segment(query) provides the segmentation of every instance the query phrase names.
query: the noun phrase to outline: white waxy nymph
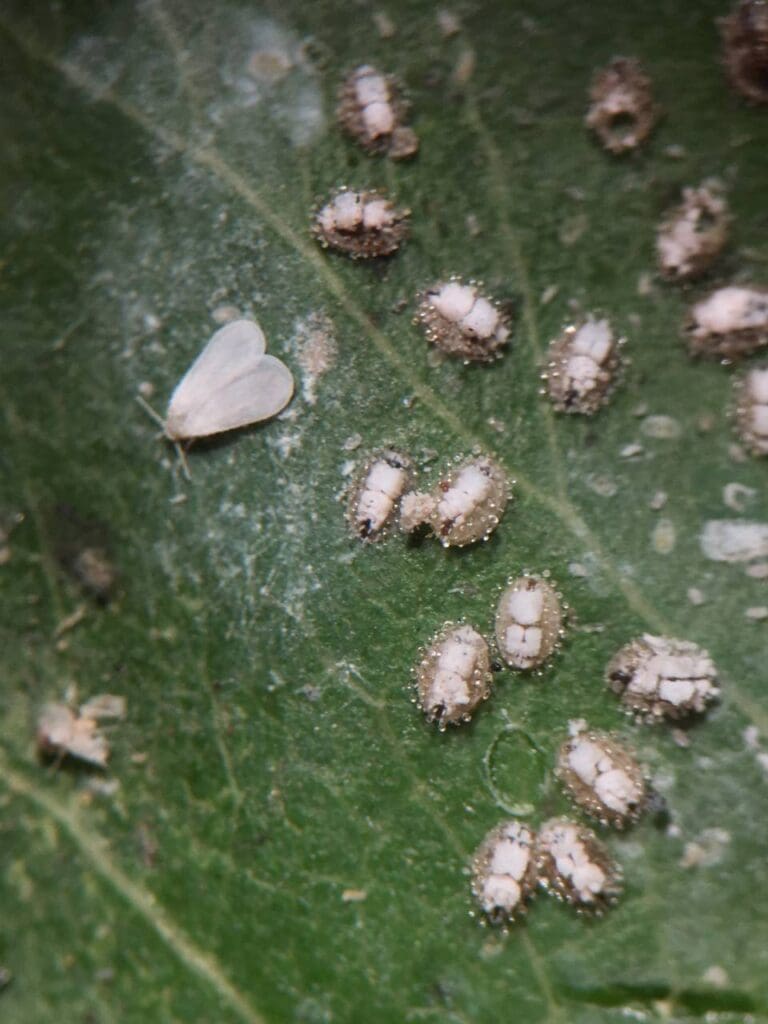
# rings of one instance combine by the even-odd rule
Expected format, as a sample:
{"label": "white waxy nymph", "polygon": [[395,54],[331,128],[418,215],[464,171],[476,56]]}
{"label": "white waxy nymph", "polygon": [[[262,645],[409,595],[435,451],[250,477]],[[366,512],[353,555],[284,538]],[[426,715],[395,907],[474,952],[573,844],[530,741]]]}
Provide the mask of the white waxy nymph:
{"label": "white waxy nymph", "polygon": [[741,438],[755,455],[768,455],[768,364],[751,368],[744,376],[735,382],[736,412],[736,419]]}
{"label": "white waxy nymph", "polygon": [[542,888],[581,911],[598,915],[616,902],[622,891],[622,871],[592,830],[565,818],[556,818],[546,822],[540,829],[536,845],[536,857],[539,882]]}
{"label": "white waxy nymph", "polygon": [[337,116],[342,128],[368,152],[386,154],[395,160],[412,156],[418,151],[419,141],[413,130],[404,123],[410,106],[404,98],[401,85],[394,76],[383,74],[370,65],[362,65],[353,70],[344,81],[340,90]]}
{"label": "white waxy nymph", "polygon": [[524,914],[528,902],[535,891],[537,872],[534,850],[535,834],[532,829],[522,822],[512,820],[503,823],[489,832],[475,853],[472,860],[472,891],[488,921],[493,924],[505,924]]}
{"label": "white waxy nymph", "polygon": [[510,497],[508,481],[503,469],[488,456],[474,456],[462,461],[439,481],[429,494],[414,492],[404,495],[402,503],[401,526],[404,532],[410,532],[422,525],[428,525],[443,546],[463,546],[481,540],[487,540],[498,524]]}
{"label": "white waxy nymph", "polygon": [[448,623],[434,636],[416,668],[418,701],[429,722],[436,721],[442,731],[450,724],[458,725],[469,720],[480,703],[490,695],[492,680],[488,643],[472,626],[462,623]]}
{"label": "white waxy nymph", "polygon": [[630,711],[649,721],[657,721],[663,718],[678,719],[702,712],[719,696],[716,668],[707,651],[691,642],[645,634],[622,648],[609,663],[606,673],[608,685]]}
{"label": "white waxy nymph", "polygon": [[594,730],[585,730],[576,733],[561,746],[558,757],[557,774],[573,800],[589,814],[604,824],[622,828],[639,817],[647,802],[647,791],[642,769],[634,756],[609,734]]}
{"label": "white waxy nymph", "polygon": [[317,212],[313,227],[313,233],[323,247],[331,247],[354,258],[373,258],[394,254],[407,235],[409,211],[395,206],[387,197],[374,191],[354,191],[342,188]]}
{"label": "white waxy nymph", "polygon": [[280,412],[291,399],[295,387],[292,374],[281,360],[265,353],[266,343],[262,330],[254,321],[242,319],[227,324],[215,333],[174,390],[169,403],[165,424],[166,436],[174,442],[208,436],[241,427],[270,418]]}
{"label": "white waxy nymph", "polygon": [[410,460],[404,455],[391,449],[385,449],[373,455],[363,466],[353,490],[348,512],[348,519],[354,533],[363,540],[376,541],[384,535],[387,526],[395,516],[400,498],[412,479],[412,468]]}
{"label": "white waxy nymph", "polygon": [[596,72],[593,78],[590,93],[591,104],[586,117],[586,125],[596,133],[605,149],[614,154],[621,154],[634,150],[646,140],[656,123],[658,112],[653,99],[650,80],[636,58],[614,58],[607,67]]}
{"label": "white waxy nymph", "polygon": [[590,316],[583,323],[567,327],[562,334],[550,344],[546,369],[542,375],[546,383],[545,392],[558,412],[592,415],[607,402],[621,366],[620,351],[623,340],[616,337],[607,319],[596,319]]}
{"label": "white waxy nymph", "polygon": [[106,737],[99,731],[98,724],[99,719],[124,717],[125,711],[125,698],[109,694],[101,694],[92,698],[81,706],[78,714],[64,703],[50,703],[43,707],[37,720],[37,745],[41,756],[62,758],[68,756],[100,768],[106,768],[110,750]]}
{"label": "white waxy nymph", "polygon": [[693,305],[690,311],[687,325],[689,349],[692,355],[711,356],[726,361],[748,355],[768,344],[768,290],[732,285],[715,290],[708,297]]}
{"label": "white waxy nymph", "polygon": [[495,622],[496,642],[502,657],[513,669],[526,670],[538,668],[552,655],[563,635],[563,611],[560,597],[552,585],[545,579],[530,574],[511,580],[501,596],[497,609]]}
{"label": "white waxy nymph", "polygon": [[684,188],[683,201],[662,222],[657,233],[656,246],[659,265],[663,273],[670,278],[680,280],[689,279],[703,273],[712,263],[723,248],[727,239],[730,217],[726,200],[719,188],[714,184],[705,184],[698,188]]}
{"label": "white waxy nymph", "polygon": [[501,348],[506,344],[510,333],[508,319],[490,298],[482,294],[479,285],[472,283],[465,284],[457,277],[444,282],[440,282],[425,290],[419,298],[415,320],[423,326],[427,340],[449,355],[459,357],[466,361],[488,362],[499,357]]}

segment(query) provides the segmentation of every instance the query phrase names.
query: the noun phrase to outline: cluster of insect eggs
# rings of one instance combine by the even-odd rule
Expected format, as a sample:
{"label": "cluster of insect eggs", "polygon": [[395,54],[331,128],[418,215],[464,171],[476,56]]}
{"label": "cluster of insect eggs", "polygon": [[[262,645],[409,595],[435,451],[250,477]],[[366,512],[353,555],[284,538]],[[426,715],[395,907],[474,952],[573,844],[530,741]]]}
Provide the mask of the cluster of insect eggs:
{"label": "cluster of insect eggs", "polygon": [[598,915],[618,900],[622,889],[622,873],[619,866],[592,830],[566,818],[555,818],[544,823],[537,834],[531,826],[516,820],[503,822],[488,833],[474,854],[471,864],[473,894],[487,922],[505,926],[524,915],[537,888],[548,892],[582,912]]}
{"label": "cluster of insect eggs", "polygon": [[453,465],[439,480],[430,492],[408,491],[416,473],[409,457],[392,449],[374,452],[364,463],[353,482],[347,516],[354,533],[363,540],[377,540],[386,535],[388,527],[396,521],[403,533],[410,533],[422,526],[431,530],[444,546],[461,546],[488,539],[499,523],[510,497],[510,487],[505,472],[494,460],[484,455],[475,455],[465,458],[457,457]]}

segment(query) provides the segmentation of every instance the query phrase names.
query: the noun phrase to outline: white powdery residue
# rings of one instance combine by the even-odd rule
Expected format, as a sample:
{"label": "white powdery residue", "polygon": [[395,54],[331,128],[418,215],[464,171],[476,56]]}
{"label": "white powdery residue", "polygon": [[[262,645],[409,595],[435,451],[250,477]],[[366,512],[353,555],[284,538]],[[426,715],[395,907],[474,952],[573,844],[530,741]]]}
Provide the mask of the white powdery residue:
{"label": "white powdery residue", "polygon": [[[281,125],[293,146],[304,147],[315,141],[325,130],[326,121],[319,75],[307,56],[307,50],[301,39],[274,20],[264,17],[253,17],[245,13],[232,17],[226,33],[223,17],[217,25],[219,38],[215,41],[221,46],[225,33],[229,38],[229,46],[219,53],[216,69],[226,89],[217,89],[208,108],[211,123],[222,125],[239,116],[244,109],[260,108]],[[218,47],[214,45],[211,49],[213,54]],[[206,58],[197,54],[201,62]]]}
{"label": "white powdery residue", "polygon": [[289,459],[293,453],[301,448],[303,439],[301,431],[296,430],[277,435],[269,435],[267,444],[277,452],[281,460]]}
{"label": "white powdery residue", "polygon": [[763,561],[761,562],[756,562],[746,567],[744,572],[751,578],[763,580],[768,579],[768,562]]}
{"label": "white powdery residue", "polygon": [[723,501],[726,506],[736,512],[743,512],[748,505],[757,493],[754,488],[735,482],[730,482],[723,487]]}
{"label": "white powdery residue", "polygon": [[95,101],[101,98],[101,94],[108,91],[122,75],[129,58],[117,35],[105,37],[89,36],[81,36],[64,56],[63,65],[73,65],[87,75],[89,82],[94,87],[95,95],[89,90],[87,94]]}
{"label": "white powdery residue", "polygon": [[715,827],[705,829],[698,835],[694,841],[686,843],[680,865],[684,868],[710,867],[719,864],[725,855],[731,840],[731,834],[722,828]]}
{"label": "white powdery residue", "polygon": [[747,748],[751,750],[758,750],[760,745],[760,735],[758,727],[751,725],[745,728],[741,734]]}
{"label": "white powdery residue", "polygon": [[295,321],[289,345],[294,353],[302,373],[302,396],[309,405],[314,405],[317,399],[316,390],[319,379],[335,364],[338,352],[333,322],[322,312],[314,312]]}
{"label": "white powdery residue", "polygon": [[690,603],[695,606],[700,606],[705,603],[706,599],[702,591],[698,588],[694,587],[690,587],[687,591],[687,596]]}
{"label": "white powdery residue", "polygon": [[671,553],[675,546],[677,536],[674,524],[670,519],[662,518],[657,523],[652,532],[652,544],[655,551],[660,554],[667,554]]}
{"label": "white powdery residue", "polygon": [[216,306],[212,311],[210,316],[217,325],[222,325],[241,318],[242,314],[237,306],[226,304]]}
{"label": "white powdery residue", "polygon": [[719,965],[711,965],[702,975],[702,981],[717,988],[726,988],[730,982],[729,976],[724,968]]}
{"label": "white powdery residue", "polygon": [[618,484],[608,476],[595,474],[589,474],[586,478],[585,483],[590,490],[602,497],[613,497],[618,491]]}
{"label": "white powdery residue", "polygon": [[751,561],[755,559],[768,557],[768,523],[755,522],[743,520],[710,520],[705,523],[700,536],[700,544],[704,556],[714,561],[734,563]]}
{"label": "white powdery residue", "polygon": [[745,617],[750,621],[755,622],[765,621],[768,617],[768,606],[753,606],[747,608],[744,613]]}
{"label": "white powdery residue", "polygon": [[658,414],[660,415],[649,415],[641,422],[641,431],[645,436],[656,439],[669,440],[676,440],[681,436],[682,432],[681,424],[671,416]]}
{"label": "white powdery residue", "polygon": [[632,442],[625,445],[620,449],[619,454],[620,457],[626,459],[638,458],[644,454],[644,447],[638,442]]}
{"label": "white powdery residue", "polygon": [[660,511],[667,504],[668,496],[666,492],[662,490],[657,490],[652,496],[649,502],[650,509],[654,511]]}
{"label": "white powdery residue", "polygon": [[768,753],[761,752],[756,755],[756,759],[758,763],[768,777]]}

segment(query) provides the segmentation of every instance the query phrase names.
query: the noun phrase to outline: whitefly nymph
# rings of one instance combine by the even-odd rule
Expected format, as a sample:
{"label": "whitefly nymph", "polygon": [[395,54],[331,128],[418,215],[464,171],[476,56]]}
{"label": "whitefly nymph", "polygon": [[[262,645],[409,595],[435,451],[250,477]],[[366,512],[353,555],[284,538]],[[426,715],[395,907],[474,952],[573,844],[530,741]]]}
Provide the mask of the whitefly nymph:
{"label": "whitefly nymph", "polygon": [[610,825],[620,829],[637,820],[645,808],[648,797],[643,771],[635,756],[610,734],[595,730],[583,730],[570,737],[560,748],[557,763],[557,775],[574,802],[590,815],[605,825]]}
{"label": "whitefly nymph", "polygon": [[441,478],[430,493],[409,492],[402,499],[400,525],[404,532],[410,532],[426,524],[445,547],[466,545],[489,538],[499,523],[510,497],[510,488],[505,471],[490,456],[478,455],[457,462],[455,466]]}
{"label": "whitefly nymph", "polygon": [[668,277],[675,280],[683,280],[695,277],[707,270],[722,250],[727,240],[730,218],[727,202],[720,187],[711,182],[696,188],[684,188],[682,202],[664,218],[658,229],[656,240],[656,252],[661,271]]}
{"label": "whitefly nymph", "polygon": [[717,671],[707,651],[692,642],[645,634],[623,647],[609,662],[606,672],[607,682],[611,690],[619,696],[624,706],[640,718],[650,721],[684,718],[705,711],[708,705],[718,698]]}
{"label": "whitefly nymph", "polygon": [[651,81],[636,58],[616,57],[608,66],[594,73],[590,91],[590,105],[586,118],[586,124],[598,137],[604,148],[613,154],[620,155],[634,150],[648,138],[658,118],[658,111],[652,95]]}
{"label": "whitefly nymph", "polygon": [[607,319],[596,319],[591,316],[579,324],[568,326],[550,345],[546,368],[542,376],[546,383],[544,391],[558,412],[591,415],[606,404],[615,385],[621,366],[620,350],[625,340],[617,337]]}
{"label": "whitefly nymph", "polygon": [[548,821],[540,828],[536,845],[536,860],[539,885],[545,890],[583,913],[598,915],[616,903],[622,891],[622,869],[592,830],[567,818],[556,818]]}
{"label": "whitefly nymph", "polygon": [[384,74],[371,65],[361,65],[353,70],[346,78],[340,89],[337,116],[342,129],[368,152],[374,154],[385,154],[394,159],[401,159],[413,156],[418,151],[419,141],[413,130],[405,123],[409,109],[409,104],[404,97],[402,86],[396,77]]}
{"label": "whitefly nymph", "polygon": [[316,213],[312,229],[314,235],[323,247],[329,247],[355,258],[366,259],[391,255],[398,249],[408,233],[409,210],[395,206],[386,196],[375,191],[357,191],[341,188]]}
{"label": "whitefly nymph", "polygon": [[447,281],[439,282],[428,288],[418,297],[416,320],[423,327],[427,340],[448,355],[458,357],[467,362],[489,362],[499,357],[510,335],[509,319],[492,299],[482,293],[480,285],[474,282],[464,283],[456,276]]}
{"label": "whitefly nymph", "polygon": [[449,725],[457,725],[469,720],[479,705],[491,694],[492,676],[488,643],[478,631],[466,623],[448,623],[431,639],[416,668],[418,701],[429,722],[436,722],[442,731]]}
{"label": "whitefly nymph", "polygon": [[691,307],[686,325],[689,350],[693,356],[708,356],[728,361],[749,355],[768,344],[768,289],[733,285],[718,289]]}
{"label": "whitefly nymph", "polygon": [[413,475],[412,461],[405,455],[393,449],[384,449],[373,454],[362,466],[353,485],[347,513],[348,521],[355,535],[366,541],[377,541],[385,535],[386,529],[396,516],[401,497],[411,482]]}
{"label": "whitefly nymph", "polygon": [[472,858],[472,891],[488,923],[499,925],[504,925],[525,914],[527,905],[535,890],[537,878],[537,871],[535,855],[535,833],[528,825],[511,819],[490,830]]}
{"label": "whitefly nymph", "polygon": [[563,607],[560,596],[551,583],[542,577],[533,575],[524,575],[510,580],[498,603],[495,621],[496,644],[504,661],[514,669],[529,670],[541,667],[553,654],[563,635]]}
{"label": "whitefly nymph", "polygon": [[749,369],[746,374],[735,382],[735,402],[737,426],[742,440],[755,455],[768,455],[768,365],[760,365]]}

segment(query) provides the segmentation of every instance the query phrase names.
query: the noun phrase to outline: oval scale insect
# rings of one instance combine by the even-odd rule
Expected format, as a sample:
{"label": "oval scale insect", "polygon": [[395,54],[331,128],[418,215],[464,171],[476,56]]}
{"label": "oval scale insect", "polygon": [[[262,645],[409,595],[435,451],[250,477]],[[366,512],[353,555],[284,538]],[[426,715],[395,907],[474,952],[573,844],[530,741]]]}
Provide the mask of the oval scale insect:
{"label": "oval scale insect", "polygon": [[570,737],[560,748],[557,763],[557,775],[576,804],[603,824],[621,828],[638,819],[649,801],[642,769],[632,753],[623,747],[617,739],[607,733],[595,730],[583,730]]}
{"label": "oval scale insect", "polygon": [[560,596],[551,584],[542,577],[527,574],[510,580],[498,603],[495,621],[496,642],[501,656],[510,667],[520,670],[531,670],[539,667],[549,659],[557,647],[564,633],[563,624],[563,608]]}
{"label": "oval scale insect", "polygon": [[586,124],[598,137],[603,147],[613,154],[620,155],[634,150],[648,138],[658,118],[658,111],[653,99],[650,80],[637,59],[617,57],[607,67],[596,72],[593,77],[590,93],[591,104],[586,117]]}
{"label": "oval scale insect", "polygon": [[735,382],[736,421],[741,438],[754,455],[768,455],[768,364],[750,368],[743,377]]}
{"label": "oval scale insect", "polygon": [[535,892],[537,873],[534,848],[536,839],[534,831],[527,825],[519,821],[511,820],[502,823],[488,833],[472,857],[472,891],[487,921],[492,924],[503,925],[513,921],[526,913],[527,904]]}
{"label": "oval scale insect", "polygon": [[457,725],[469,720],[479,705],[490,696],[492,681],[489,649],[485,638],[471,626],[465,623],[447,623],[431,640],[416,668],[418,702],[425,714],[428,722],[437,722],[442,732],[448,724]]}
{"label": "oval scale insect", "polygon": [[686,326],[690,353],[695,356],[710,356],[725,362],[749,355],[768,344],[768,289],[731,285],[718,289],[691,307]]}
{"label": "oval scale insect", "polygon": [[721,20],[720,25],[724,46],[725,65],[732,86],[747,99],[755,103],[768,103],[768,5],[762,0],[738,0],[730,14]]}
{"label": "oval scale insect", "polygon": [[719,696],[716,669],[708,653],[692,642],[646,634],[623,647],[611,660],[606,671],[607,684],[620,698],[625,707],[639,717],[649,721],[683,718],[701,712]]}
{"label": "oval scale insect", "polygon": [[352,489],[347,515],[348,520],[355,535],[366,541],[375,541],[384,537],[387,527],[395,517],[400,499],[412,480],[413,472],[411,460],[405,455],[393,449],[383,449],[370,457],[363,466]]}
{"label": "oval scale insect", "polygon": [[684,188],[682,203],[669,213],[660,224],[656,239],[656,251],[661,272],[671,279],[686,280],[698,276],[708,269],[722,250],[727,240],[730,220],[727,202],[720,188],[713,183],[703,185],[698,188]]}
{"label": "oval scale insect", "polygon": [[403,532],[410,532],[426,524],[445,547],[466,545],[489,538],[497,526],[511,497],[506,472],[487,455],[477,455],[463,460],[458,459],[456,464],[437,484],[429,494],[411,492],[403,497],[401,520]]}
{"label": "oval scale insect", "polygon": [[545,392],[558,412],[592,415],[606,404],[614,388],[621,365],[620,349],[625,339],[616,337],[607,319],[596,319],[592,315],[580,324],[568,326],[550,345],[547,366],[542,376],[546,383]]}
{"label": "oval scale insect", "polygon": [[591,829],[565,818],[554,818],[544,823],[539,830],[536,846],[536,860],[538,877],[541,888],[574,907],[579,912],[599,915],[617,902],[622,890],[622,870],[605,846]]}
{"label": "oval scale insect", "polygon": [[391,255],[396,252],[408,234],[409,210],[397,207],[384,195],[372,190],[356,191],[341,187],[316,214],[312,229],[314,235],[321,245],[335,249],[352,257],[366,259]]}
{"label": "oval scale insect", "polygon": [[404,123],[410,107],[404,97],[402,87],[394,76],[386,75],[369,65],[361,65],[353,70],[346,78],[340,89],[337,116],[342,129],[368,152],[374,154],[385,154],[394,159],[402,159],[413,156],[418,150],[419,140],[413,130]]}
{"label": "oval scale insect", "polygon": [[493,301],[482,293],[479,284],[472,282],[466,284],[457,276],[447,281],[439,282],[425,290],[418,298],[415,321],[423,327],[427,340],[449,356],[457,356],[467,362],[488,362],[498,358],[509,337],[510,331],[508,318]]}

